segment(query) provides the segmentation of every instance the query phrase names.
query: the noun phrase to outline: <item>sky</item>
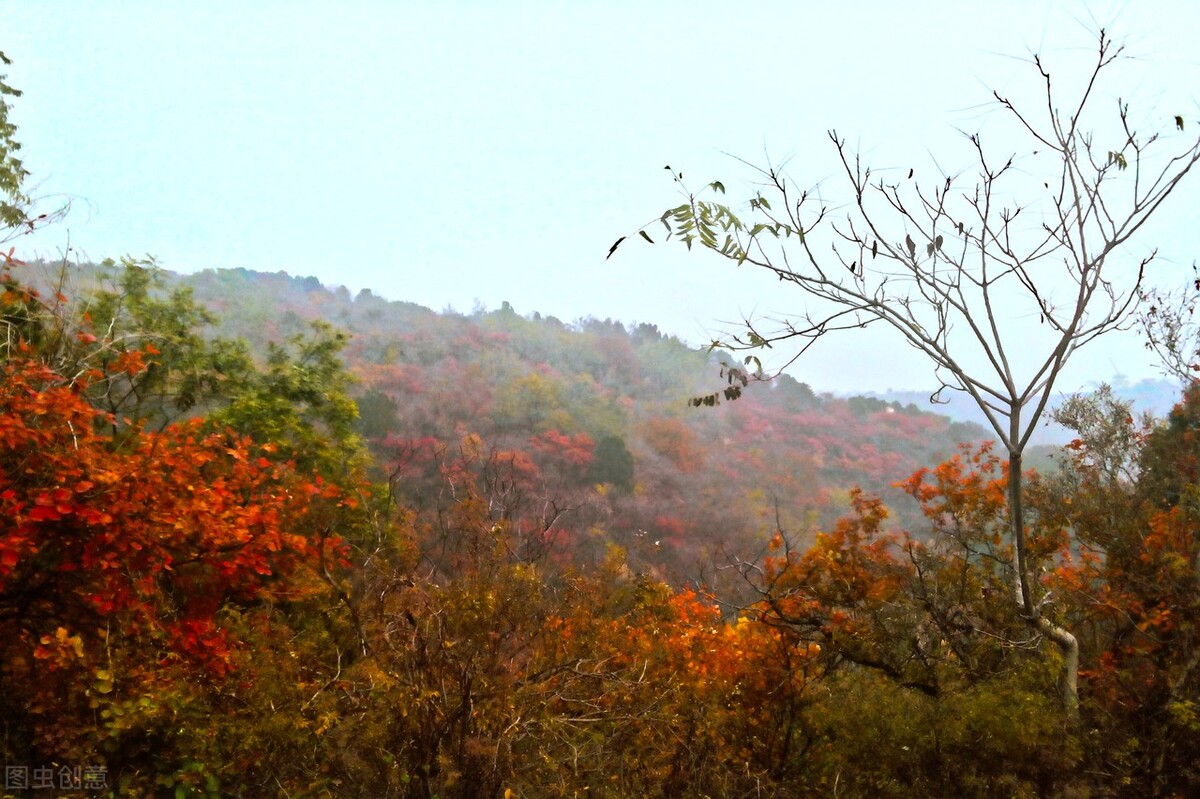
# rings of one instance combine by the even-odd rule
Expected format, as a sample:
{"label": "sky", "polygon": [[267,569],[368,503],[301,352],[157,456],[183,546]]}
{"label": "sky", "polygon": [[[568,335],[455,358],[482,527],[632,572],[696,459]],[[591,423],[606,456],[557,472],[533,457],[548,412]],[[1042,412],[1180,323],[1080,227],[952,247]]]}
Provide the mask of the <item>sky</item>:
{"label": "sky", "polygon": [[[164,268],[184,272],[233,267],[286,272],[439,309],[513,308],[572,321],[586,316],[650,323],[695,345],[705,344],[744,317],[802,311],[806,299],[773,279],[681,247],[630,240],[608,261],[609,246],[681,200],[664,166],[681,171],[693,187],[721,179],[733,200],[753,196],[755,174],[746,164],[786,163],[793,181],[838,199],[837,163],[825,131],[834,128],[881,170],[956,168],[970,163],[962,134],[998,125],[992,87],[1018,98],[1037,79],[1027,56],[1041,52],[1067,74],[1087,61],[1101,25],[1123,38],[1129,58],[1116,81],[1101,87],[1106,103],[1126,98],[1155,125],[1180,113],[1200,127],[1199,4],[1182,2],[1099,3],[691,2],[92,2],[9,0],[0,8],[9,83],[25,92],[12,107],[32,193],[48,205],[70,201],[67,220],[14,243],[25,257],[85,259],[153,255]],[[919,355],[878,328],[822,340],[788,371],[821,392],[934,388],[937,382]],[[1169,287],[1181,284],[1200,250],[1200,189],[1188,183],[1132,244],[1129,259],[1159,248],[1153,279]],[[1079,352],[1061,384],[1065,391],[1119,374],[1133,381],[1159,372],[1132,332]]]}

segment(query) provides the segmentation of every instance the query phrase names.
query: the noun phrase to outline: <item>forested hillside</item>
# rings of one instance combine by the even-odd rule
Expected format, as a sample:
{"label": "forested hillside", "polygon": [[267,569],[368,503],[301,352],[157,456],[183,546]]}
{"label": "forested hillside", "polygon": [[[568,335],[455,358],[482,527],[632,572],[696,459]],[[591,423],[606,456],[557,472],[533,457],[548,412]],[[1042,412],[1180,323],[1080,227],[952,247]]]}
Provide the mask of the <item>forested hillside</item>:
{"label": "forested hillside", "polygon": [[[270,343],[310,334],[318,322],[347,336],[341,355],[356,383],[348,389],[359,409],[358,428],[373,454],[377,476],[390,475],[397,491],[414,503],[430,497],[439,467],[469,443],[512,475],[526,501],[556,507],[553,527],[559,549],[583,564],[601,561],[612,543],[625,549],[635,564],[681,585],[733,560],[758,558],[778,528],[802,543],[850,509],[850,492],[857,486],[886,499],[900,520],[916,521],[917,505],[892,485],[916,469],[943,461],[961,444],[982,440],[985,431],[907,406],[861,397],[842,399],[820,394],[786,375],[772,382],[730,380],[729,371],[740,366],[726,352],[703,353],[659,332],[655,326],[588,319],[567,323],[535,313],[524,317],[506,304],[499,310],[437,313],[410,303],[385,300],[365,290],[352,298],[346,289],[287,274],[218,269],[186,276],[156,271],[162,291],[184,289],[214,315],[203,335],[244,339],[261,356]],[[47,287],[60,280],[86,291],[122,280],[120,266],[73,265],[61,276],[58,264],[33,265]],[[693,407],[688,401],[733,385],[741,397],[709,407]]]}

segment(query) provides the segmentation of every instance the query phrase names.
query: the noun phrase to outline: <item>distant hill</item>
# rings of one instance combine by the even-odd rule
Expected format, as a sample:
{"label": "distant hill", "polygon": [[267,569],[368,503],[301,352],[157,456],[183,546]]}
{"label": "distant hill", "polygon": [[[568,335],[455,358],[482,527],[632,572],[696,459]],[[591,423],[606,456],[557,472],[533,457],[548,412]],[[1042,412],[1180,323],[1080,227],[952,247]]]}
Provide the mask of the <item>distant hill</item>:
{"label": "distant hill", "polygon": [[[913,405],[918,408],[944,414],[957,421],[975,424],[990,430],[987,420],[972,399],[963,392],[953,392],[948,390],[943,392],[938,404],[931,403],[929,393],[914,391],[891,391],[868,394],[887,402],[896,402]],[[1132,402],[1135,412],[1148,412],[1157,417],[1165,417],[1179,400],[1180,390],[1178,385],[1170,381],[1145,379],[1132,384],[1118,374],[1109,384],[1118,398]],[[1032,440],[1033,445],[1060,446],[1069,443],[1074,437],[1073,433],[1047,417],[1041,423]],[[1099,383],[1090,388],[1099,388]]]}

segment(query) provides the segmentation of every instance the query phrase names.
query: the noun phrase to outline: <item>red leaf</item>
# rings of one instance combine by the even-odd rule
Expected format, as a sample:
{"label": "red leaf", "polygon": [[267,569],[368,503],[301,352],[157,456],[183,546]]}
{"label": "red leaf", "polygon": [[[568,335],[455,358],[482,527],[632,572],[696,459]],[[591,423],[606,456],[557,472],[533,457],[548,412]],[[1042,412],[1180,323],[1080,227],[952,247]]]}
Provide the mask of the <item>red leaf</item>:
{"label": "red leaf", "polygon": [[52,521],[60,519],[61,515],[58,510],[54,507],[42,505],[35,505],[29,512],[29,518],[34,521]]}

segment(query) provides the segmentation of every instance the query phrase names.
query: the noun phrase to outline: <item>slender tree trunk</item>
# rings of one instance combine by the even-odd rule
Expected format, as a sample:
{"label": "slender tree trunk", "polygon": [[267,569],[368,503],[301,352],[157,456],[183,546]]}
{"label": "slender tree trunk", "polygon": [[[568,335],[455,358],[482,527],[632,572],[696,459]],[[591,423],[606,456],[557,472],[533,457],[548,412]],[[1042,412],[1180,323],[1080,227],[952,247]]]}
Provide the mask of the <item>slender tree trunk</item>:
{"label": "slender tree trunk", "polygon": [[1022,452],[1009,451],[1008,493],[1010,512],[1010,529],[1014,544],[1015,598],[1026,620],[1039,632],[1058,646],[1063,658],[1062,673],[1060,677],[1060,689],[1064,705],[1070,717],[1074,719],[1078,717],[1078,682],[1079,648],[1078,641],[1072,633],[1042,616],[1040,607],[1034,594],[1033,582],[1029,569],[1024,522]]}

